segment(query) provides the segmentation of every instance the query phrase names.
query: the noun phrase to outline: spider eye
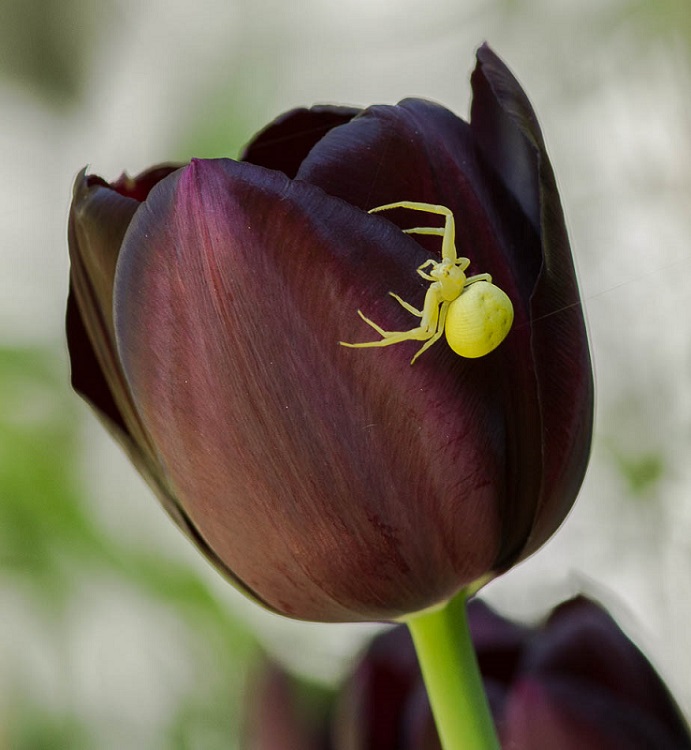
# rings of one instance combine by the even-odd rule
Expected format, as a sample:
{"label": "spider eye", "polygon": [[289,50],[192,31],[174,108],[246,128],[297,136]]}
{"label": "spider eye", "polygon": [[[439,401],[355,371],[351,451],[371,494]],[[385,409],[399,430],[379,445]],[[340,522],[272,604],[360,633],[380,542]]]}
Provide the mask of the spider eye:
{"label": "spider eye", "polygon": [[445,334],[449,345],[454,352],[466,358],[478,358],[491,352],[505,339],[511,327],[514,317],[512,304],[508,296],[500,288],[486,281],[478,281],[469,285],[458,298],[451,302],[448,309],[445,325]]}

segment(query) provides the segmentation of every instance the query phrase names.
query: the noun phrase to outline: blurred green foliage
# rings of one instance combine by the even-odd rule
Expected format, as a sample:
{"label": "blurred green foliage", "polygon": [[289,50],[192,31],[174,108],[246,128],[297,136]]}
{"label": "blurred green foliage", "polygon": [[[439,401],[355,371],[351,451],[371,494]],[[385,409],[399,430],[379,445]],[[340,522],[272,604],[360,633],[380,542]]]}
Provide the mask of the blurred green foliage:
{"label": "blurred green foliage", "polygon": [[51,359],[38,352],[25,350],[1,350],[0,355],[0,498],[0,560],[5,570],[54,597],[61,598],[67,594],[69,576],[64,569],[63,554],[68,549],[73,554],[87,553],[95,544],[94,535],[80,505],[74,468],[76,432],[74,412],[60,395],[59,370]]}
{"label": "blurred green foliage", "polygon": [[93,49],[94,35],[104,20],[103,15],[110,10],[109,3],[91,3],[87,0],[0,0],[1,21],[0,26],[0,75],[30,89],[53,104],[72,104],[77,101],[86,80],[89,59]]}
{"label": "blurred green foliage", "polygon": [[691,45],[691,10],[688,0],[631,0],[620,4],[617,14],[620,22],[631,22],[637,27],[641,39],[649,41],[660,40],[669,40],[670,34],[689,49]]}
{"label": "blurred green foliage", "polygon": [[[197,108],[194,118],[181,122],[177,138],[178,144],[178,159],[183,162],[191,157],[202,158],[237,158],[239,152],[256,128],[256,123],[261,121],[260,114],[263,110],[261,98],[263,89],[255,84],[254,78],[249,82],[238,75],[232,75],[225,79],[218,80],[204,100],[196,104]],[[243,102],[242,106],[238,107],[238,102]]]}
{"label": "blurred green foliage", "polygon": [[634,498],[643,498],[652,496],[658,482],[665,476],[666,466],[663,456],[657,453],[646,453],[639,455],[627,455],[613,449],[612,454],[616,465],[621,475],[626,481],[629,495]]}
{"label": "blurred green foliage", "polygon": [[[77,461],[80,439],[75,396],[69,391],[63,362],[49,352],[24,349],[0,349],[0,597],[6,601],[25,600],[56,631],[69,622],[69,611],[86,574],[110,579],[170,611],[190,635],[189,649],[205,670],[202,681],[196,680],[182,691],[178,708],[171,713],[165,748],[230,748],[241,720],[242,692],[245,676],[256,652],[254,637],[231,617],[198,574],[181,563],[117,539],[101,528],[82,493]],[[87,712],[74,714],[67,706],[63,712],[18,687],[24,680],[5,671],[0,678],[17,682],[7,705],[0,705],[0,748],[4,733],[12,750],[54,750],[58,748],[97,748]],[[71,677],[69,663],[60,678],[69,694]]]}

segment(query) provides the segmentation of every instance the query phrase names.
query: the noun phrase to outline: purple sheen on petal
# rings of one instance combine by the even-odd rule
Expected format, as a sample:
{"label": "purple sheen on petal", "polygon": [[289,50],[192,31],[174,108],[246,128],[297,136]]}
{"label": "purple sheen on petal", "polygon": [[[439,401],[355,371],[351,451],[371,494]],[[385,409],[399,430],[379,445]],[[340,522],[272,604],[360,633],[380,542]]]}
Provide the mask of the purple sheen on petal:
{"label": "purple sheen on petal", "polygon": [[544,434],[549,436],[549,449],[546,453],[542,494],[534,530],[520,557],[525,557],[541,546],[561,523],[570,509],[582,482],[589,456],[593,422],[594,390],[591,365],[580,297],[562,209],[556,182],[535,113],[520,85],[505,65],[486,44],[477,52],[478,64],[472,77],[473,95],[471,127],[484,156],[518,200],[540,233],[543,252],[543,266],[531,302],[532,349],[538,378]]}
{"label": "purple sheen on petal", "polygon": [[75,181],[68,228],[71,266],[71,295],[76,297],[79,303],[70,315],[70,322],[75,319],[76,308],[80,311],[91,341],[98,347],[109,346],[114,339],[113,320],[113,288],[116,266],[123,237],[139,204],[138,196],[146,196],[153,184],[178,167],[163,166],[149,170],[134,178],[122,177],[111,186],[98,177],[86,174],[86,170],[82,170]]}
{"label": "purple sheen on petal", "polygon": [[392,288],[419,305],[425,289],[410,272],[427,257],[421,247],[386,220],[362,212],[308,184],[250,165],[221,160],[197,161],[158,184],[137,213],[124,242],[116,283],[116,322],[119,351],[138,409],[160,452],[180,503],[206,540],[238,577],[279,612],[308,619],[389,619],[445,599],[487,569],[496,554],[498,499],[503,496],[504,409],[498,399],[499,383],[488,362],[468,364],[441,346],[410,368],[411,349],[403,345],[359,353],[338,346],[338,342],[372,338],[354,312],[360,308],[387,329],[409,329],[411,317],[386,295]]}
{"label": "purple sheen on petal", "polygon": [[584,684],[570,678],[538,678],[525,677],[514,686],[507,709],[502,740],[509,747],[519,750],[551,750],[556,747],[562,750],[647,750],[651,748],[663,748],[667,750],[687,750],[691,745],[688,735],[675,733],[655,715],[646,713],[612,695],[600,685]]}
{"label": "purple sheen on petal", "polygon": [[548,620],[541,638],[535,642],[523,666],[524,672],[547,677],[566,677],[584,686],[591,685],[607,691],[611,699],[630,707],[632,711],[660,722],[687,744],[679,746],[687,747],[691,744],[680,712],[666,686],[642,653],[625,635],[606,610],[585,597],[577,597],[557,607]]}
{"label": "purple sheen on petal", "polygon": [[254,136],[240,156],[240,160],[279,171],[291,178],[295,177],[302,163],[314,145],[332,129],[348,122],[362,111],[358,108],[342,106],[319,105],[308,108],[297,108],[280,116]]}
{"label": "purple sheen on petal", "polygon": [[73,387],[94,407],[109,428],[126,447],[129,455],[136,454],[138,436],[136,410],[132,407],[116,353],[112,313],[112,287],[121,240],[138,205],[133,199],[124,197],[113,191],[99,178],[88,176],[82,171],[75,182],[68,228],[68,235],[71,265],[66,327]]}
{"label": "purple sheen on petal", "polygon": [[545,151],[542,135],[534,111],[523,89],[507,67],[485,43],[477,51],[477,65],[470,80],[473,92],[470,126],[483,155],[501,178],[531,221],[536,230],[540,232],[541,218],[538,154]]}
{"label": "purple sheen on petal", "polygon": [[112,288],[120,246],[126,230],[139,204],[135,199],[123,196],[113,190],[99,178],[88,176],[82,171],[75,182],[68,229],[72,278],[84,309],[99,320],[100,332],[112,341]]}
{"label": "purple sheen on petal", "polygon": [[[87,175],[83,169],[75,182],[68,231],[71,266],[66,328],[73,386],[88,402],[151,487],[170,516],[199,547],[203,554],[233,580],[234,576],[223,564],[200,536],[194,525],[179,507],[162,472],[155,450],[132,401],[116,350],[113,323],[112,301],[115,270],[123,237],[138,206],[137,200],[113,189],[98,177]],[[131,180],[130,192],[147,193],[153,180],[171,173],[175,167],[163,167],[148,171]],[[257,598],[250,590],[248,596]]]}
{"label": "purple sheen on petal", "polygon": [[[582,750],[614,750],[612,745],[602,745],[602,738],[597,730],[566,715],[555,704],[545,686],[533,680],[523,679],[514,688],[507,702],[505,715],[501,725],[500,737],[502,748],[514,750]],[[614,746],[619,750],[625,750],[624,746]]]}
{"label": "purple sheen on petal", "polygon": [[87,175],[83,169],[75,182],[68,226],[68,237],[71,263],[70,284],[66,324],[73,385],[104,418],[120,439],[125,441],[128,454],[142,452],[138,465],[144,460],[151,463],[154,451],[140,423],[121,369],[116,349],[113,319],[113,283],[122,240],[139,203],[135,199],[121,195],[97,177]]}

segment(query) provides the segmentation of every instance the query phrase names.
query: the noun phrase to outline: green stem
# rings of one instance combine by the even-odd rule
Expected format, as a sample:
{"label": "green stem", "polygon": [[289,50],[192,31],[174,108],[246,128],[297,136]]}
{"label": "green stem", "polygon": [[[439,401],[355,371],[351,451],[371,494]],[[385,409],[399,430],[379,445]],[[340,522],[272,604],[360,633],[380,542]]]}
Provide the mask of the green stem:
{"label": "green stem", "polygon": [[440,609],[430,610],[405,618],[413,639],[443,749],[448,750],[501,750],[493,724],[468,626],[466,603],[468,592],[464,590]]}

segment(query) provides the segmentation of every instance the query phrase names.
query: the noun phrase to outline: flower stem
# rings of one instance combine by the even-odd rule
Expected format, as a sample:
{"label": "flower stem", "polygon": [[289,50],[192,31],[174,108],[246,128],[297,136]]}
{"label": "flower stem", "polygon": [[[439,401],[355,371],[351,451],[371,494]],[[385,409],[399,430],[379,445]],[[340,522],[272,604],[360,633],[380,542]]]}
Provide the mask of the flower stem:
{"label": "flower stem", "polygon": [[469,631],[466,606],[468,592],[464,590],[440,609],[430,610],[405,618],[413,639],[443,750],[501,750],[496,734]]}

